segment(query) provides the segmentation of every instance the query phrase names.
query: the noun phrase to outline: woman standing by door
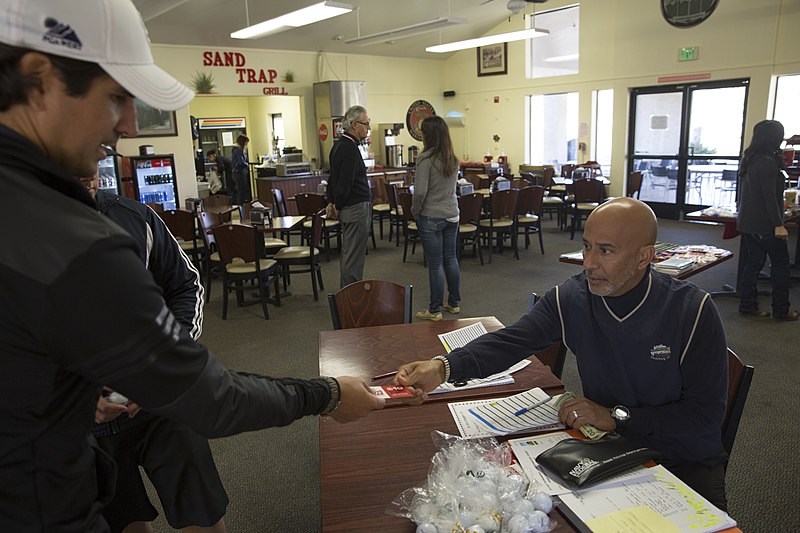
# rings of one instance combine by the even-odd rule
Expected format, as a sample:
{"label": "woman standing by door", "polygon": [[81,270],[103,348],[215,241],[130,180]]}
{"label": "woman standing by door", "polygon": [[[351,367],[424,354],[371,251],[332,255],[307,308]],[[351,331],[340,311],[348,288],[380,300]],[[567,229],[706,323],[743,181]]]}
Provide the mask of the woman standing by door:
{"label": "woman standing by door", "polygon": [[784,168],[780,148],[784,134],[784,129],[780,121],[766,120],[755,125],[750,146],[746,149],[740,165],[740,194],[737,219],[737,228],[742,234],[742,244],[746,253],[740,284],[741,298],[739,308],[739,313],[761,317],[769,317],[770,312],[758,308],[757,279],[768,255],[771,261],[772,315],[775,320],[796,321],[800,317],[800,313],[790,310],[789,293],[790,265],[787,241],[788,233],[784,225],[784,203],[783,194],[785,183]]}
{"label": "woman standing by door", "polygon": [[252,200],[252,192],[250,180],[250,174],[248,158],[246,151],[249,140],[248,136],[239,135],[236,140],[236,145],[233,147],[231,156],[233,180],[236,186],[236,191],[234,197],[234,202],[237,206]]}
{"label": "woman standing by door", "polygon": [[[425,118],[421,125],[424,147],[416,163],[412,211],[417,224],[429,272],[430,298],[429,306],[416,314],[417,318],[437,321],[442,319],[442,309],[454,315],[460,312],[460,273],[456,250],[459,224],[459,212],[456,190],[458,159],[454,152],[448,126],[440,116]],[[443,305],[446,280],[448,294],[447,303]]]}

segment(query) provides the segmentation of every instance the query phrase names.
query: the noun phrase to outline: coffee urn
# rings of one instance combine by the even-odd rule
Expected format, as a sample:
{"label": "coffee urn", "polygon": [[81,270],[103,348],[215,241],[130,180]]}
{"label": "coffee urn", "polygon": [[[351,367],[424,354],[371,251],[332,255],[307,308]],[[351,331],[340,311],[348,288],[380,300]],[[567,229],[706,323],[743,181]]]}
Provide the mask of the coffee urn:
{"label": "coffee urn", "polygon": [[393,168],[398,168],[404,166],[403,161],[403,145],[393,145],[385,147],[386,153],[386,167]]}
{"label": "coffee urn", "polygon": [[415,166],[417,160],[418,154],[418,147],[416,146],[410,146],[408,149],[408,158],[407,162],[408,166]]}

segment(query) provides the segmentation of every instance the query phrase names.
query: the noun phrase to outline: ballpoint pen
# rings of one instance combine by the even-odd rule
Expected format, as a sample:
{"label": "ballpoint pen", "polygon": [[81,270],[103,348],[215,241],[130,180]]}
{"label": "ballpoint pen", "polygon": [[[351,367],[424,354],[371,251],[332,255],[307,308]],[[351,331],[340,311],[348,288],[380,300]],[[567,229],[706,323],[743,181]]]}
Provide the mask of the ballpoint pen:
{"label": "ballpoint pen", "polygon": [[397,374],[397,371],[390,371],[392,372],[388,372],[371,377],[371,381],[374,381],[391,377]]}
{"label": "ballpoint pen", "polygon": [[520,409],[514,413],[515,416],[519,416],[538,407],[542,405],[551,399],[549,396],[542,400],[535,403],[529,406]]}

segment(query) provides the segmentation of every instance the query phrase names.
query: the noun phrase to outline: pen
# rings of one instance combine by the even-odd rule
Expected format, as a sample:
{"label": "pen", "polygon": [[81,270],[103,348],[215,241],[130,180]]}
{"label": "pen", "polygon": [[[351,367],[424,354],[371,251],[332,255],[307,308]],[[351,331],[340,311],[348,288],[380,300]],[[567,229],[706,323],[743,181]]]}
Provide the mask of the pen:
{"label": "pen", "polygon": [[391,377],[397,374],[397,371],[390,371],[392,372],[388,372],[371,377],[371,381],[374,381]]}
{"label": "pen", "polygon": [[542,400],[535,403],[534,404],[527,407],[524,407],[520,409],[514,413],[515,416],[519,416],[529,411],[530,411],[543,404],[550,400],[550,397],[547,397]]}

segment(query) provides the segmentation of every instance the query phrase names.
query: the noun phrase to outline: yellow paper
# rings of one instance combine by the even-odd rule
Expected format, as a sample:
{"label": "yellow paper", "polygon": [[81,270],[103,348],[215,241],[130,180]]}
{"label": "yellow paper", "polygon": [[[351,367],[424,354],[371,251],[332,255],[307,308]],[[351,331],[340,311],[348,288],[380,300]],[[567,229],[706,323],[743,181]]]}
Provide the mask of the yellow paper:
{"label": "yellow paper", "polygon": [[640,506],[616,511],[586,522],[593,533],[629,533],[633,531],[640,533],[676,533],[680,531],[678,527],[649,507]]}

